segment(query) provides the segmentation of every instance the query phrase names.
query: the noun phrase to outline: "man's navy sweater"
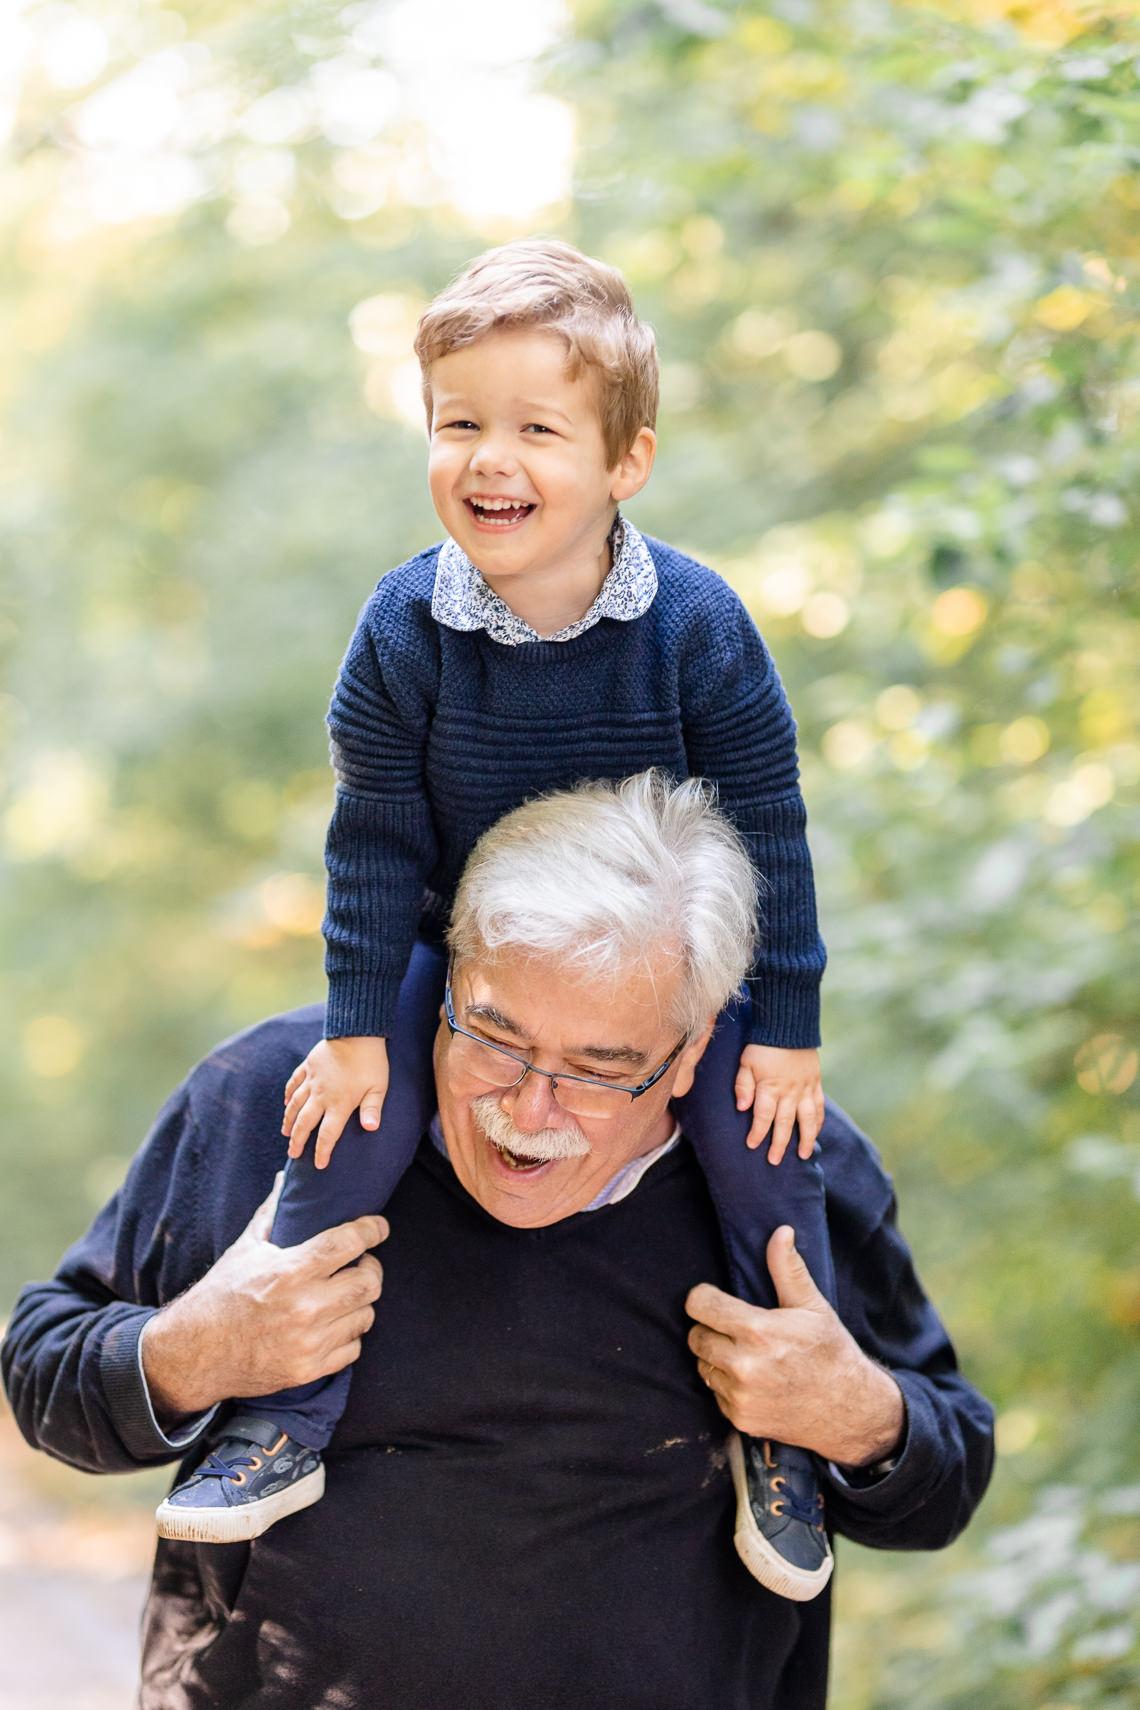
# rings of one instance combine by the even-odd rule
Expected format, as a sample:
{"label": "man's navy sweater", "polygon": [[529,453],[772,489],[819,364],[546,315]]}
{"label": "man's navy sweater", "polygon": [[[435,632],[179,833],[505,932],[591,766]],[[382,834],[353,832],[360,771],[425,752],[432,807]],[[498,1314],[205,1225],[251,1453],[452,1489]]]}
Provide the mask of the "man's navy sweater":
{"label": "man's navy sweater", "polygon": [[[535,1230],[508,1228],[480,1209],[428,1142],[389,1203],[384,1289],[327,1462],[327,1495],[248,1547],[159,1542],[145,1625],[141,1710],[507,1710],[822,1710],[826,1698],[830,1592],[808,1604],[787,1603],[757,1586],[733,1555],[733,1490],[722,1456],[725,1426],[686,1346],[685,1293],[701,1279],[724,1284],[719,1235],[703,1181],[686,1146],[658,1163],[625,1201]],[[63,1260],[53,1280],[22,1291],[0,1355],[18,1426],[32,1445],[87,1471],[122,1471],[179,1457],[154,1421],[138,1364],[138,1336],[152,1313],[195,1281],[236,1237],[267,1193],[280,1162],[280,1084],[320,1035],[324,1011],[318,1005],[265,1023],[214,1051],[168,1102],[119,1192]],[[831,1105],[820,1138],[839,1314],[861,1346],[895,1375],[906,1401],[907,1433],[894,1470],[862,1489],[827,1478],[827,1513],[834,1530],[873,1548],[933,1549],[956,1537],[983,1494],[992,1462],[992,1410],[958,1372],[950,1340],[922,1289],[897,1226],[891,1185],[868,1141]]]}
{"label": "man's navy sweater", "polygon": [[[526,799],[591,778],[620,779],[654,765],[677,777],[705,777],[717,786],[720,804],[742,833],[761,883],[762,938],[752,975],[754,1040],[792,1049],[819,1044],[819,987],[826,958],[819,932],[791,712],[773,661],[740,599],[716,573],[660,541],[646,536],[660,585],[648,612],[626,623],[605,617],[572,641],[503,645],[482,631],[460,632],[437,624],[430,612],[438,545],[386,574],[364,607],[334,690],[328,722],[339,790],[327,842],[327,1036],[387,1035],[417,926],[437,939],[468,853],[481,833]],[[432,901],[423,919],[425,886]]]}

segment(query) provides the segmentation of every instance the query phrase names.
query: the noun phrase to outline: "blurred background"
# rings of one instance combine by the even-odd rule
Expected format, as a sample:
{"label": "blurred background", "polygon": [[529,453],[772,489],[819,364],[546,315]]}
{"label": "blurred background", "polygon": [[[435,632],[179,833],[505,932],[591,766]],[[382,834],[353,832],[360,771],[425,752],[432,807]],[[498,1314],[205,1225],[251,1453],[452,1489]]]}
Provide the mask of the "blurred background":
{"label": "blurred background", "polygon": [[[322,837],[332,798],[322,715],[356,611],[380,574],[440,535],[428,498],[413,327],[426,300],[480,248],[522,232],[557,234],[623,268],[664,355],[659,464],[631,519],[715,566],[735,585],[770,641],[796,710],[826,940],[825,1083],[882,1148],[925,1281],[951,1326],[967,1371],[997,1403],[1000,1463],[983,1513],[951,1551],[911,1560],[841,1547],[833,1710],[1072,1710],[1139,1702],[1140,1123],[1136,1016],[1137,554],[1140,532],[1140,19],[1132,1],[680,0],[195,0],[11,1],[0,14],[0,595],[4,993],[0,1308],[28,1277],[43,1277],[112,1191],[166,1093],[221,1036],[321,993]],[[128,1705],[157,1478],[85,1479],[28,1452],[0,1417],[0,1698],[14,1710],[117,1710]]]}

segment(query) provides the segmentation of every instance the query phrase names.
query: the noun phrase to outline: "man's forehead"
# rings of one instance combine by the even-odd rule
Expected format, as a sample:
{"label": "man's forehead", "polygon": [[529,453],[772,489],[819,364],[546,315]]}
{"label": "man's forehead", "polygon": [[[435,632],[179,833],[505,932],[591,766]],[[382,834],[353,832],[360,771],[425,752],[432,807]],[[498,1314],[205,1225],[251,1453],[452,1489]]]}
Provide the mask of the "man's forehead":
{"label": "man's forehead", "polygon": [[664,1030],[668,1030],[668,999],[673,994],[642,974],[569,971],[548,957],[473,956],[454,968],[458,1019],[467,1018],[500,1028],[523,1045],[549,1044],[568,1054],[600,1062],[618,1062],[637,1066],[647,1061]]}

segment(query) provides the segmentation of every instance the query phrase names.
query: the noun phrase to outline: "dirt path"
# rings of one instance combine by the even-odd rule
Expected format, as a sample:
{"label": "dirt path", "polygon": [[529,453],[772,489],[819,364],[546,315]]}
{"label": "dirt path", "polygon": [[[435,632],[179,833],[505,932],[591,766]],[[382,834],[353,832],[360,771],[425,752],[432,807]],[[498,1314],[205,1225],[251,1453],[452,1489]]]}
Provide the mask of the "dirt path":
{"label": "dirt path", "polygon": [[26,1449],[7,1411],[0,1408],[0,1704],[7,1710],[132,1710],[137,1668],[137,1628],[153,1547],[153,1526],[149,1497],[151,1481],[96,1480],[60,1467]]}

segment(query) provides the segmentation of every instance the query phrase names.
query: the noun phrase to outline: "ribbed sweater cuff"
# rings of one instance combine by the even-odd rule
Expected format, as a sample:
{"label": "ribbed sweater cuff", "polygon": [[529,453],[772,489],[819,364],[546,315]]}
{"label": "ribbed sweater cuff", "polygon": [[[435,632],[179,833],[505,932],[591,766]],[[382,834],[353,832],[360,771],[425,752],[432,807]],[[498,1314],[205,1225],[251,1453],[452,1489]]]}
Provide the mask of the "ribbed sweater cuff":
{"label": "ribbed sweater cuff", "polygon": [[146,1326],[156,1313],[156,1308],[145,1307],[134,1310],[117,1320],[104,1338],[99,1357],[102,1387],[111,1422],[125,1449],[137,1461],[147,1463],[171,1458],[172,1451],[184,1451],[205,1429],[217,1409],[180,1421],[176,1432],[168,1436],[158,1424],[144,1374],[141,1353],[141,1339]]}
{"label": "ribbed sweater cuff", "polygon": [[820,1044],[820,993],[818,983],[807,986],[770,981],[762,976],[752,982],[752,1039],[754,1043],[785,1049],[803,1049],[818,1048]]}
{"label": "ribbed sweater cuff", "polygon": [[934,1414],[921,1377],[909,1371],[887,1368],[902,1393],[905,1412],[903,1438],[888,1471],[880,1475],[842,1471],[841,1478],[844,1500],[897,1522],[922,1506],[944,1471],[942,1444]]}
{"label": "ribbed sweater cuff", "polygon": [[386,1037],[390,1034],[400,982],[399,977],[371,972],[339,971],[329,974],[326,1007],[325,1037],[330,1039],[345,1037]]}

